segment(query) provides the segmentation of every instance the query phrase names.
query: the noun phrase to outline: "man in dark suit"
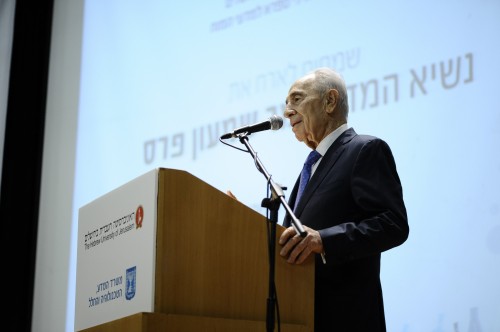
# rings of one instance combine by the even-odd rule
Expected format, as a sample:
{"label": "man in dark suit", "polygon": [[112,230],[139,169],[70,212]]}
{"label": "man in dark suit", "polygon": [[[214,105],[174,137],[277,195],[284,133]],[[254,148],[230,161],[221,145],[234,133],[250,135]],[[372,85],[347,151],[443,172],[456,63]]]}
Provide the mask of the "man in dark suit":
{"label": "man in dark suit", "polygon": [[312,167],[310,179],[298,202],[296,197],[299,189],[300,175],[290,195],[289,204],[307,232],[305,238],[297,235],[294,228],[290,227],[290,215],[285,216],[283,225],[287,228],[280,238],[279,243],[282,247],[280,253],[290,264],[301,264],[313,253],[315,257],[315,331],[358,332],[371,332],[386,331],[380,272],[381,253],[405,242],[409,233],[409,229],[401,184],[392,153],[386,142],[373,136],[359,135],[347,125],[348,101],[344,80],[337,72],[328,68],[320,68],[294,82],[289,91],[286,101],[285,117],[289,119],[296,138],[321,155]]}

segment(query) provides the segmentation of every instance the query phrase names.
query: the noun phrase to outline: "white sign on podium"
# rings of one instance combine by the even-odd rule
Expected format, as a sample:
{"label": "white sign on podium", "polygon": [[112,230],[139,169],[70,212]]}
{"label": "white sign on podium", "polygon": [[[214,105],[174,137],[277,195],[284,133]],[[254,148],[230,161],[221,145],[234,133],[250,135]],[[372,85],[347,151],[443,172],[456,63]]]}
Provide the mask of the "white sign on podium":
{"label": "white sign on podium", "polygon": [[155,169],[104,195],[79,209],[75,316],[75,330],[78,331],[140,312],[154,312],[155,265],[158,181],[158,169]]}

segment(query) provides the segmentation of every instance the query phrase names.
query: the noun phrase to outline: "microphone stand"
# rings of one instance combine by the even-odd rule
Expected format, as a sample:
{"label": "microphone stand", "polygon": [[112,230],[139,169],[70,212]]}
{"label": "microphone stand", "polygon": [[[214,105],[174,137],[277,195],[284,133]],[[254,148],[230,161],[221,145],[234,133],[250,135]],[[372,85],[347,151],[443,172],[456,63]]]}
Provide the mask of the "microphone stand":
{"label": "microphone stand", "polygon": [[291,217],[291,224],[295,230],[301,237],[306,237],[307,233],[304,229],[302,224],[298,218],[294,215],[293,211],[288,204],[284,196],[285,196],[281,187],[275,183],[261,162],[256,153],[251,146],[248,140],[247,133],[239,136],[240,142],[245,145],[255,161],[258,169],[266,178],[271,188],[274,199],[279,199],[279,202],[282,204],[286,211]]}
{"label": "microphone stand", "polygon": [[307,233],[304,229],[302,224],[296,217],[284,197],[283,189],[275,183],[267,171],[251,146],[249,142],[247,133],[243,133],[239,138],[240,142],[245,145],[248,151],[252,156],[256,164],[258,169],[266,178],[272,192],[270,198],[263,199],[261,206],[267,208],[270,213],[271,230],[269,238],[269,260],[270,264],[269,275],[269,284],[266,315],[266,330],[269,332],[274,331],[275,319],[276,297],[275,280],[275,259],[276,237],[276,227],[278,220],[278,211],[281,203],[287,212],[291,217],[292,225],[297,233],[302,237],[306,237]]}

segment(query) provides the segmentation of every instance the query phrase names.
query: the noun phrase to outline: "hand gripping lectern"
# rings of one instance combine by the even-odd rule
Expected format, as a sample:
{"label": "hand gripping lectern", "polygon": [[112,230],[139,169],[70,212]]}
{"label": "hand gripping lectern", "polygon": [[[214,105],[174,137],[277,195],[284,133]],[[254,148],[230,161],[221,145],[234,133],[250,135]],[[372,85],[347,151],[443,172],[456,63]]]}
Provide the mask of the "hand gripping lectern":
{"label": "hand gripping lectern", "polygon": [[[225,331],[251,332],[266,331],[266,303],[268,288],[269,259],[268,255],[267,222],[265,217],[185,171],[162,168],[157,168],[139,177],[80,208],[79,213],[75,330],[88,332]],[[275,281],[279,310],[281,331],[314,331],[314,260],[310,259],[304,265],[291,265],[278,255],[278,247],[275,260]],[[278,225],[277,238],[285,228]]]}

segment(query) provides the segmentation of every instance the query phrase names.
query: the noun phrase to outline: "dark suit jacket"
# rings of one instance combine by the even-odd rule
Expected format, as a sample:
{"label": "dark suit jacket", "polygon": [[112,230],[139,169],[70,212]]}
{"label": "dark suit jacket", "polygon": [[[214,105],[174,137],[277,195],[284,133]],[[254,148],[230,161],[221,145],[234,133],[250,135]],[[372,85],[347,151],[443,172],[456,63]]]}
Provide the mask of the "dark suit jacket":
{"label": "dark suit jacket", "polygon": [[[315,331],[358,332],[371,332],[386,331],[383,301],[380,279],[380,266],[381,252],[399,245],[407,239],[409,230],[401,185],[392,153],[386,142],[373,136],[359,135],[352,128],[345,131],[332,145],[325,154],[307,186],[295,212],[301,223],[319,231],[323,242],[327,264],[323,264],[320,255],[316,255],[315,282]],[[289,198],[289,206],[294,206],[298,185],[298,180]],[[284,218],[284,226],[290,226],[290,219],[288,215]]]}

